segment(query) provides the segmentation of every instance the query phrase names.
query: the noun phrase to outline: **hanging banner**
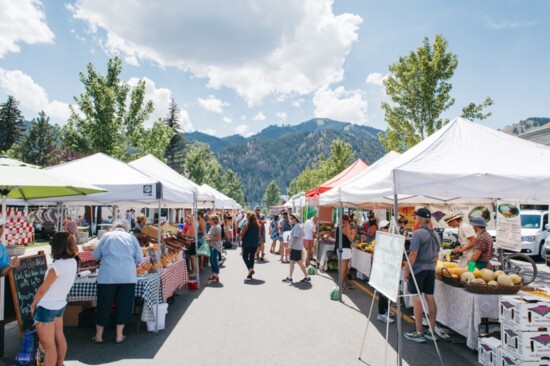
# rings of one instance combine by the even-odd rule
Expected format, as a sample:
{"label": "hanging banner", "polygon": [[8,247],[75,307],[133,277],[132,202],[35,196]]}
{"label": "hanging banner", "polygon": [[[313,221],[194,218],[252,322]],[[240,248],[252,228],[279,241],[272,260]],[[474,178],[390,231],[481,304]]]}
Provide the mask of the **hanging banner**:
{"label": "hanging banner", "polygon": [[496,237],[496,248],[500,248],[516,252],[521,252],[521,223],[519,203],[515,202],[511,202],[497,201],[497,214]]}
{"label": "hanging banner", "polygon": [[399,213],[408,219],[408,227],[412,228],[414,221],[413,211],[421,207],[428,208],[432,214],[432,224],[434,228],[440,227],[441,228],[449,228],[443,221],[442,218],[449,213],[458,213],[462,214],[464,222],[469,223],[472,218],[477,217],[482,217],[487,221],[487,230],[495,230],[495,224],[494,215],[492,212],[492,204],[429,204],[425,205],[419,205],[415,207],[399,207]]}
{"label": "hanging banner", "polygon": [[377,231],[376,236],[376,243],[374,251],[372,267],[369,280],[369,284],[393,302],[397,302],[401,272],[401,267],[405,241],[405,236],[391,234]]}

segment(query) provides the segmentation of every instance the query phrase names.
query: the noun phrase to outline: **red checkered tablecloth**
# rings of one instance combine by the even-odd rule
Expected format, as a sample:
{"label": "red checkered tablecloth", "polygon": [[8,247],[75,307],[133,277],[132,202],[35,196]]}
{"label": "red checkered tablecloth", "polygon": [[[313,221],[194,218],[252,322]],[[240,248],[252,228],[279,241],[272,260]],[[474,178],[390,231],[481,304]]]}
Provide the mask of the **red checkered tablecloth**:
{"label": "red checkered tablecloth", "polygon": [[162,292],[163,300],[165,300],[174,293],[174,291],[181,288],[189,282],[188,272],[185,260],[181,259],[170,266],[161,270]]}
{"label": "red checkered tablecloth", "polygon": [[80,251],[79,254],[78,254],[82,262],[86,261],[95,260],[95,259],[92,254],[94,252],[92,251]]}

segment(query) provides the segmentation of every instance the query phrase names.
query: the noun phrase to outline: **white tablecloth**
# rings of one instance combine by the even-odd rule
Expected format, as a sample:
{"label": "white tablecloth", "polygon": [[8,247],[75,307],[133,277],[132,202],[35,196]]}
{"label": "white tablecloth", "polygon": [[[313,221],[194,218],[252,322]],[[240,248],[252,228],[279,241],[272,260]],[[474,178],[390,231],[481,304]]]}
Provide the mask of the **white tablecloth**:
{"label": "white tablecloth", "polygon": [[356,269],[359,272],[363,274],[368,277],[370,274],[372,263],[372,254],[362,251],[352,246],[352,250],[351,267]]}
{"label": "white tablecloth", "polygon": [[[498,319],[499,315],[499,295],[488,295],[476,294],[468,292],[463,288],[459,288],[448,285],[436,279],[435,284],[434,298],[437,308],[437,321],[447,327],[467,338],[467,346],[472,349],[477,349],[478,345],[479,329],[482,318]],[[411,306],[412,302],[411,297],[406,297],[406,306]]]}
{"label": "white tablecloth", "polygon": [[327,252],[329,251],[333,251],[335,250],[335,246],[334,242],[320,241],[318,241],[317,246],[317,257],[319,265],[319,269],[322,270],[326,271],[327,267],[328,257]]}

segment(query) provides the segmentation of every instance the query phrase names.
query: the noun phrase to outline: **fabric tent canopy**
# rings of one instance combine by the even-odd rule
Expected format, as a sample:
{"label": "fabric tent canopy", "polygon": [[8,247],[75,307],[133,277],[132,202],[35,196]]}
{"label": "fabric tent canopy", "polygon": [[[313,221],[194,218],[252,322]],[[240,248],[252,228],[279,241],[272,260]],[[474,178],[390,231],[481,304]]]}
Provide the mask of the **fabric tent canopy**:
{"label": "fabric tent canopy", "polygon": [[306,192],[306,197],[312,197],[317,196],[327,191],[348,181],[352,178],[364,171],[368,168],[368,165],[360,159],[358,159],[337,175],[315,188]]}
{"label": "fabric tent canopy", "polygon": [[193,202],[193,192],[195,192],[198,205],[202,207],[210,207],[215,198],[213,194],[202,188],[195,183],[180,174],[152,155],[150,154],[135,160],[129,163],[130,166],[147,175],[162,182],[166,186],[172,187],[179,190],[187,192],[187,199],[184,201],[175,202],[172,206],[177,207],[189,207]]}
{"label": "fabric tent canopy", "polygon": [[289,199],[284,205],[284,206],[289,208],[294,207],[302,207],[306,206],[305,197],[305,192],[301,192],[296,194],[289,198]]}
{"label": "fabric tent canopy", "polygon": [[496,198],[533,201],[550,200],[550,148],[500,132],[485,126],[471,122],[462,118],[457,118],[450,123],[403,154],[387,163],[367,171],[360,177],[334,190],[320,196],[320,204],[333,204],[340,202],[346,202],[358,205],[370,202],[392,202],[394,194],[399,194],[399,202],[420,202],[424,203],[439,202],[470,202],[489,201]]}
{"label": "fabric tent canopy", "polygon": [[211,193],[215,197],[214,201],[214,205],[216,208],[233,209],[242,209],[241,205],[231,198],[222,193],[205,183],[200,186],[204,191]]}

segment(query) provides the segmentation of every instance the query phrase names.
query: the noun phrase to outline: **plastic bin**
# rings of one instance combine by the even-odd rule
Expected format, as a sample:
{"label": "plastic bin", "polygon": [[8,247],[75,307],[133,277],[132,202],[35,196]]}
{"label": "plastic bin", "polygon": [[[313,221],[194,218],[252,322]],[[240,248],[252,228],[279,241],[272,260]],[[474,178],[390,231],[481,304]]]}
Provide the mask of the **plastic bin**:
{"label": "plastic bin", "polygon": [[196,290],[198,288],[198,284],[197,281],[193,280],[192,280],[188,282],[188,289],[192,290]]}
{"label": "plastic bin", "polygon": [[[155,305],[153,309],[153,313],[157,321],[148,321],[147,324],[147,330],[150,331],[156,331],[163,330],[165,327],[165,320],[168,308],[168,304],[166,303],[160,303],[162,304]],[[158,307],[158,319],[157,316],[157,305]]]}

